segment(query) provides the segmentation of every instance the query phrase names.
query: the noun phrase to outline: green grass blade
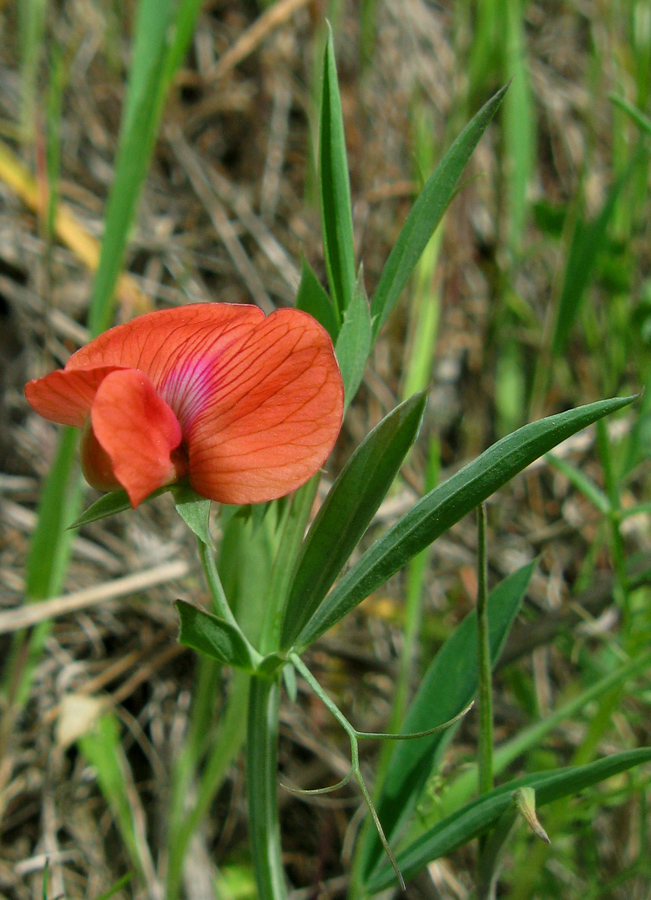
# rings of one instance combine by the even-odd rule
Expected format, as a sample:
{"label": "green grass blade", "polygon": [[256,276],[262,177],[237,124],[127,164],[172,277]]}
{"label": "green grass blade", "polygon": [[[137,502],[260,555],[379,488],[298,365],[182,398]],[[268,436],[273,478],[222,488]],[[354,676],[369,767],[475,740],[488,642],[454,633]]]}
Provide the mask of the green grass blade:
{"label": "green grass blade", "polygon": [[595,482],[566,460],[550,452],[545,456],[548,463],[567,478],[573,486],[579,490],[595,507],[602,515],[607,516],[612,512],[611,503],[604,492]]}
{"label": "green grass blade", "polygon": [[297,645],[303,647],[310,644],[342,618],[418,553],[533,461],[573,434],[601,418],[626,406],[634,401],[633,397],[600,401],[529,424],[497,442],[479,457],[424,497],[360,558],[335,587],[313,616],[297,639]]}
{"label": "green grass blade", "polygon": [[361,383],[372,345],[372,327],[368,302],[363,282],[363,271],[361,266],[351,300],[344,314],[344,320],[336,342],[336,354],[344,384],[345,402],[345,410],[349,406]]}
{"label": "green grass blade", "polygon": [[329,26],[324,56],[320,127],[319,159],[320,165],[319,179],[324,252],[331,296],[334,300],[340,322],[352,298],[355,281],[354,247],[349,179],[344,130],[335,59],[332,30]]}
{"label": "green grass blade", "polygon": [[89,330],[96,336],[110,326],[113,316],[115,287],[121,270],[129,233],[148,166],[159,119],[160,108],[157,99],[162,87],[171,5],[170,0],[142,0],[137,16],[128,91],[123,114],[114,178],[107,206],[105,229],[100,260],[95,279],[89,314]]}
{"label": "green grass blade", "polygon": [[[644,748],[617,754],[584,766],[572,767],[533,774],[520,778],[498,788],[459,810],[439,823],[418,841],[397,854],[396,860],[406,879],[412,878],[430,862],[457,849],[494,826],[500,817],[512,804],[514,791],[525,786],[533,788],[536,793],[536,804],[538,808],[564,797],[577,793],[606,779],[651,760],[651,749]],[[393,884],[395,877],[393,870],[385,866],[372,877],[367,886],[369,893],[375,893]]]}
{"label": "green grass blade", "polygon": [[79,475],[75,468],[79,431],[73,428],[66,428],[61,435],[58,451],[47,477],[40,499],[37,525],[31,540],[26,572],[26,597],[31,600],[40,600],[57,594],[61,590],[74,534],[66,529],[78,510],[81,499],[81,485]]}
{"label": "green grass blade", "polygon": [[610,95],[610,100],[617,106],[629,115],[641,131],[645,132],[647,135],[651,135],[651,119],[636,107],[629,103],[623,98],[614,95]]}
{"label": "green grass blade", "polygon": [[21,115],[21,137],[26,142],[32,142],[35,136],[39,63],[44,46],[44,37],[46,21],[47,0],[22,0],[16,5],[18,17],[18,31],[20,55]]}
{"label": "green grass blade", "polygon": [[[571,699],[544,719],[533,724],[496,749],[494,756],[494,770],[497,775],[529,750],[540,745],[546,735],[565,721],[576,721],[577,714],[588,705],[601,697],[612,688],[641,672],[651,663],[651,652],[645,652],[635,659],[620,666]],[[473,764],[466,769],[447,787],[436,812],[437,821],[461,806],[475,793],[477,782],[477,767]],[[424,818],[424,827],[417,826],[420,833],[435,823],[427,823],[427,812]]]}
{"label": "green grass blade", "polygon": [[90,765],[94,767],[101,791],[113,814],[119,833],[132,862],[140,874],[146,873],[148,860],[143,858],[142,849],[136,832],[135,819],[130,800],[130,786],[131,776],[128,764],[120,741],[118,721],[112,713],[106,713],[98,721],[94,729],[77,740],[79,749]]}
{"label": "green grass blade", "polygon": [[89,327],[93,335],[100,333],[112,323],[115,287],[121,270],[128,237],[150,160],[167,92],[173,76],[186,51],[200,6],[197,0],[184,0],[175,12],[172,0],[141,0],[136,21],[128,91],[122,118],[115,176],[107,207],[105,231],[99,265],[95,280],[89,315]]}
{"label": "green grass blade", "polygon": [[132,879],[135,873],[133,871],[127,873],[116,881],[109,889],[93,900],[108,900],[125,887]]}
{"label": "green grass blade", "polygon": [[304,540],[297,562],[289,593],[280,645],[284,649],[292,646],[297,636],[310,620],[368,527],[383,498],[389,489],[406,455],[417,436],[426,403],[426,395],[421,393],[406,401],[395,409],[376,426],[354,452],[335,482]]}
{"label": "green grass blade", "polygon": [[157,85],[161,82],[162,64],[166,55],[166,49],[173,8],[173,0],[140,0],[137,11],[131,50],[132,60],[129,73],[129,85],[122,117],[121,129],[125,136],[135,127],[139,130],[137,118],[144,104],[155,105],[156,93],[152,93],[152,85]]}
{"label": "green grass blade", "polygon": [[501,103],[509,86],[505,86],[492,97],[476,115],[457,138],[425,185],[408,216],[385,265],[371,304],[374,340],[391,312],[445,211],[455,189],[457,182],[478,142]]}
{"label": "green grass blade", "polygon": [[581,218],[577,221],[570,248],[560,297],[552,346],[552,354],[557,357],[563,353],[600,251],[605,243],[608,226],[615,210],[617,201],[622,188],[633,170],[632,163],[626,171],[613,185],[600,212],[594,220],[586,225]]}
{"label": "green grass blade", "polygon": [[535,146],[534,114],[525,55],[526,51],[523,23],[523,8],[520,0],[508,0],[506,16],[506,63],[509,77],[512,78],[511,88],[504,104],[504,137],[506,154],[509,165],[508,177],[509,233],[510,246],[514,252],[518,250],[524,230],[527,207],[527,189],[534,166]]}
{"label": "green grass blade", "polygon": [[[478,678],[476,611],[472,611],[440,649],[430,666],[407,713],[401,733],[414,733],[434,727],[458,716],[469,704],[477,692]],[[447,730],[416,741],[404,741],[396,743],[376,808],[388,840],[399,833],[411,816],[424,786],[438,766],[441,755],[453,731]],[[533,562],[505,579],[491,592],[488,603],[491,664],[495,665],[520,607],[535,567]],[[362,875],[367,878],[382,858],[382,849],[374,832],[369,829],[363,850]]]}

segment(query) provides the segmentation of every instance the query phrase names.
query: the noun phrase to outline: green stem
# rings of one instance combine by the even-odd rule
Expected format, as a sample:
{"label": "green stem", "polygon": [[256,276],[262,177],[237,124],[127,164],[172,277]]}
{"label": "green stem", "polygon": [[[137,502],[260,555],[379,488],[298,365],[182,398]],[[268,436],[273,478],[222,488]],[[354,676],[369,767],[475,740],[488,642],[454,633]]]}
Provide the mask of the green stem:
{"label": "green stem", "polygon": [[477,606],[478,666],[479,755],[479,793],[484,794],[493,789],[493,723],[490,644],[487,602],[488,598],[487,577],[486,528],[486,507],[482,503],[478,508],[478,583]]}
{"label": "green stem", "polygon": [[258,891],[259,900],[286,900],[287,895],[282,862],[277,797],[277,750],[279,711],[279,678],[270,679],[254,676],[251,682],[248,710],[247,749],[247,773],[250,839]]}
{"label": "green stem", "polygon": [[213,601],[215,614],[220,617],[240,631],[239,625],[233,614],[225,594],[218,572],[213,552],[211,548],[205,543],[201,539],[197,538],[197,543],[199,554],[208,585]]}

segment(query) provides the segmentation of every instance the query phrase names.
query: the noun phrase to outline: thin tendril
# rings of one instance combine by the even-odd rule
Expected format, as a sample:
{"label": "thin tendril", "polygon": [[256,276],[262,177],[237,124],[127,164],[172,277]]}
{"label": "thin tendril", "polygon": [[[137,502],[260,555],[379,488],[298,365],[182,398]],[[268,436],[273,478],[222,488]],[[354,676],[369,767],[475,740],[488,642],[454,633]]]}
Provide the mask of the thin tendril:
{"label": "thin tendril", "polygon": [[296,669],[303,677],[307,683],[336,719],[349,736],[351,749],[351,771],[348,777],[354,774],[377,831],[379,838],[399,882],[401,890],[405,891],[405,883],[401,872],[390,848],[368,790],[363,778],[359,762],[358,733],[324,691],[295,652],[288,657]]}

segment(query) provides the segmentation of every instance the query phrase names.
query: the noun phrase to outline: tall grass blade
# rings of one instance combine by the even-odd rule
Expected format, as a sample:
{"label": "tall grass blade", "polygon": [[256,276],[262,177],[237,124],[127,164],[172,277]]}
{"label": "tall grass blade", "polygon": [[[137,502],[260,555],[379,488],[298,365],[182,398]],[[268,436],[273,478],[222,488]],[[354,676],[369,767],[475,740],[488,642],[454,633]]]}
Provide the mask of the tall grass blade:
{"label": "tall grass blade", "polygon": [[146,173],[157,128],[160,108],[157,99],[164,85],[163,73],[172,6],[171,0],[141,0],[136,19],[132,61],[127,95],[123,112],[114,179],[107,206],[105,229],[99,265],[95,279],[89,314],[89,328],[92,335],[97,335],[110,326],[113,316],[115,287],[121,270],[128,237]]}
{"label": "tall grass blade", "polygon": [[555,330],[552,345],[552,353],[556,358],[563,353],[581,305],[584,293],[592,275],[598,255],[605,243],[608,226],[615,210],[617,201],[622,188],[633,170],[632,163],[624,173],[612,186],[601,211],[593,221],[587,224],[581,218],[577,221],[571,243],[558,308]]}
{"label": "tall grass blade", "polygon": [[74,465],[76,457],[79,430],[66,426],[61,436],[57,454],[52,464],[42,492],[39,505],[37,525],[32,537],[27,563],[26,576],[26,595],[29,600],[39,600],[58,594],[62,588],[74,533],[66,530],[71,520],[75,518],[81,502],[81,487],[79,474]]}
{"label": "tall grass blade", "polygon": [[509,218],[509,242],[512,250],[517,253],[524,230],[527,207],[527,190],[535,162],[535,135],[534,114],[527,68],[522,13],[523,8],[520,0],[508,0],[506,15],[507,30],[506,39],[506,63],[508,74],[512,81],[510,90],[504,104],[504,138],[508,170]]}
{"label": "tall grass blade", "polygon": [[[606,779],[651,760],[651,749],[644,748],[617,754],[586,765],[548,771],[525,776],[501,786],[457,811],[439,823],[420,839],[396,855],[397,862],[406,879],[412,878],[430,862],[453,851],[493,827],[514,801],[514,792],[520,787],[530,787],[535,790],[537,808],[541,807],[554,801],[579,792]],[[375,893],[393,884],[395,876],[392,869],[386,866],[376,872],[366,886],[370,893]]]}

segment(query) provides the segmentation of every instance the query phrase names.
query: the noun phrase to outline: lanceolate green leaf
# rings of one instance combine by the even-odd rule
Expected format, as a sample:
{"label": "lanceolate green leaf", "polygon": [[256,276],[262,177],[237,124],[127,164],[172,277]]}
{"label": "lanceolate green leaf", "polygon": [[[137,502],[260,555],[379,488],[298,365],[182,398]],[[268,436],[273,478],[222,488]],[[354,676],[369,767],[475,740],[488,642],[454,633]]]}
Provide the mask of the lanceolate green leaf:
{"label": "lanceolate green leaf", "polygon": [[425,185],[408,216],[385,265],[371,304],[371,311],[373,319],[373,334],[375,338],[395,305],[415,266],[444,213],[453,194],[458,180],[483,133],[503,100],[508,85],[493,96],[475,116],[455,141]]}
{"label": "lanceolate green leaf", "polygon": [[372,328],[369,307],[363,282],[363,269],[360,267],[352,298],[344,314],[344,320],[336,344],[336,354],[344,384],[346,409],[350,404],[361,383],[372,344]]}
{"label": "lanceolate green leaf", "polygon": [[297,635],[306,626],[366,530],[395,477],[405,456],[417,436],[426,402],[426,395],[423,391],[401,404],[380,422],[357,448],[336,480],[318,514],[301,548],[290,589],[281,638],[281,649],[291,647]]}
{"label": "lanceolate green leaf", "polygon": [[329,26],[324,58],[320,127],[319,161],[320,165],[319,177],[324,251],[331,295],[335,303],[340,321],[352,297],[355,280],[354,249],[349,179],[344,130],[335,59],[332,31]]}
{"label": "lanceolate green leaf", "polygon": [[[452,852],[492,827],[513,802],[513,793],[520,787],[528,786],[535,790],[537,808],[580,791],[631,768],[651,760],[651,748],[645,748],[617,754],[581,767],[571,767],[533,774],[515,780],[494,790],[464,807],[440,822],[415,843],[396,855],[397,862],[406,880],[412,878],[431,861]],[[369,893],[375,893],[393,884],[396,877],[390,867],[384,865],[369,881],[366,887]]]}
{"label": "lanceolate green leaf", "polygon": [[232,624],[194,605],[178,599],[175,604],[179,613],[181,624],[179,642],[221,662],[249,672],[254,672],[257,663],[246,640],[240,631]]}
{"label": "lanceolate green leaf", "polygon": [[636,397],[600,401],[544,419],[525,426],[497,442],[479,457],[424,497],[369,549],[343,577],[314,614],[297,639],[297,646],[305,648],[331,627],[423,549],[533,461],[573,434],[601,418],[630,404]]}
{"label": "lanceolate green leaf", "polygon": [[[430,666],[410,707],[401,731],[408,734],[423,731],[452,719],[464,710],[476,694],[478,680],[476,614],[473,610],[440,649]],[[415,741],[397,741],[376,808],[388,841],[398,834],[411,816],[423,788],[436,769],[443,749],[453,733],[453,729]],[[491,663],[495,665],[521,604],[535,566],[533,562],[509,576],[491,592],[488,603]],[[374,829],[367,829],[363,853],[363,878],[369,875],[382,857],[383,852]]]}
{"label": "lanceolate green leaf", "polygon": [[305,311],[314,317],[328,332],[333,342],[336,342],[339,329],[336,313],[330,298],[303,255],[301,260],[302,266],[301,279],[296,300],[296,308]]}

